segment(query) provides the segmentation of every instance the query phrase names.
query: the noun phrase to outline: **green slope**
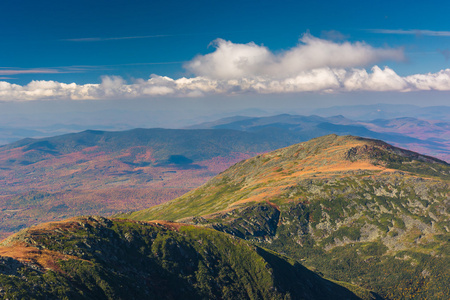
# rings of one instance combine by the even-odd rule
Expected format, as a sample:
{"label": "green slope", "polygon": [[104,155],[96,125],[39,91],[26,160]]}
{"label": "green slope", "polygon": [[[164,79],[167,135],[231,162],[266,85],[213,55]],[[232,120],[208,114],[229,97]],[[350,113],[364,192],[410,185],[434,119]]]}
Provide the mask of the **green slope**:
{"label": "green slope", "polygon": [[349,136],[341,137],[330,135],[269,153],[238,163],[199,188],[173,201],[142,211],[129,214],[123,217],[141,220],[159,219],[172,220],[201,225],[231,234],[303,261],[308,266],[330,278],[363,286],[375,290],[388,299],[448,299],[450,292],[448,282],[450,266],[449,232],[450,224],[450,166],[444,162],[436,159],[393,147],[383,142]]}
{"label": "green slope", "polygon": [[[231,167],[214,178],[204,185],[175,200],[149,209],[128,214],[127,218],[139,220],[149,220],[154,219],[177,220],[187,217],[204,215],[219,212],[239,205],[238,201],[253,200],[275,200],[281,197],[290,200],[291,189],[303,187],[298,182],[302,180],[315,180],[318,176],[334,178],[349,177],[353,175],[368,178],[372,175],[378,176],[385,169],[404,171],[400,177],[409,178],[415,178],[419,176],[429,177],[439,181],[443,180],[447,182],[450,177],[450,166],[443,161],[391,146],[381,141],[365,139],[351,136],[328,135],[249,159],[241,162]],[[340,169],[343,162],[349,164],[360,161],[369,164],[352,170]],[[258,198],[257,195],[272,191],[280,187],[290,188],[283,192],[277,193],[276,197],[272,196]],[[327,166],[333,167],[336,171],[326,169]],[[395,173],[389,172],[388,178]],[[379,168],[368,168],[372,165]]]}
{"label": "green slope", "polygon": [[[293,261],[244,241],[210,229],[174,224],[160,224],[107,219],[99,217],[83,217],[59,223],[45,224],[22,231],[4,241],[0,248],[0,297],[4,299],[334,299],[360,299],[356,295],[338,284],[326,280]],[[366,299],[375,299],[376,295],[364,290],[358,292]]]}

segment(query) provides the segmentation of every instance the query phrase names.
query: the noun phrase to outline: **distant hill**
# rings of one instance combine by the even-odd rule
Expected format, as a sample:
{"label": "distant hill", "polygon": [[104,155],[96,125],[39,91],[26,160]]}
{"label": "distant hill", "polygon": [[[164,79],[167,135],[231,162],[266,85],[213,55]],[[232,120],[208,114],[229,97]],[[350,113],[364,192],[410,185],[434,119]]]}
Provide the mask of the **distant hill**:
{"label": "distant hill", "polygon": [[161,129],[137,129],[125,131],[99,131],[91,130],[47,138],[35,139],[28,138],[0,147],[0,237],[40,222],[56,220],[70,216],[94,214],[110,215],[125,211],[143,209],[175,198],[204,183],[213,176],[235,163],[255,155],[331,133],[342,135],[349,134],[385,140],[395,145],[450,161],[450,123],[443,121],[430,121],[411,118],[379,119],[369,122],[357,122],[338,115],[333,117],[305,116],[283,114],[269,117],[254,117],[236,116],[194,126],[190,129],[179,130]]}
{"label": "distant hill", "polygon": [[202,186],[173,201],[141,211],[122,215],[122,217],[138,220],[162,219],[210,227],[253,242],[259,245],[303,261],[305,265],[332,279],[356,284],[375,291],[388,299],[419,298],[446,299],[450,293],[448,282],[450,275],[449,239],[450,235],[450,165],[441,160],[395,147],[381,141],[349,136],[328,135],[265,154],[237,163]]}
{"label": "distant hill", "polygon": [[405,117],[392,119],[377,119],[370,121],[355,121],[347,118],[341,115],[335,115],[328,117],[321,117],[316,115],[308,116],[283,114],[279,115],[266,117],[251,117],[237,116],[233,118],[227,118],[218,120],[214,122],[208,122],[189,127],[193,129],[231,129],[252,132],[258,132],[268,134],[278,133],[278,135],[289,136],[295,143],[305,141],[317,137],[329,134],[349,135],[353,135],[383,140],[398,146],[430,155],[449,161],[450,161],[450,122],[442,120],[442,121],[423,120],[409,117]]}
{"label": "distant hill", "polygon": [[379,103],[381,104],[365,105],[331,106],[333,107],[322,108],[314,110],[314,113],[323,116],[332,116],[339,114],[351,119],[364,121],[368,121],[376,119],[391,119],[396,118],[409,117],[430,120],[439,120],[446,121],[450,119],[450,106],[437,106],[421,107],[413,105],[401,104],[391,104]]}
{"label": "distant hill", "polygon": [[283,135],[271,135],[231,130],[181,130],[159,129],[136,129],[127,131],[112,132],[91,130],[47,138],[35,139],[28,138],[0,147],[0,237],[37,223],[56,220],[73,216],[96,214],[109,215],[124,211],[142,209],[177,197],[198,186],[236,162],[254,155],[291,144],[292,140]]}
{"label": "distant hill", "polygon": [[24,230],[2,242],[0,246],[0,298],[7,299],[202,299],[315,299],[380,299],[375,294],[363,289],[345,284],[357,294],[338,284],[325,279],[310,271],[295,261],[215,230],[164,222],[137,222],[107,219],[99,217],[83,217],[50,224],[44,224]]}
{"label": "distant hill", "polygon": [[[164,129],[132,129],[134,130],[112,132],[89,130],[77,133],[38,139],[26,139],[0,147],[0,150],[9,150],[23,147],[22,151],[35,150],[38,154],[45,153],[56,155],[63,155],[81,151],[87,148],[95,147],[100,151],[111,153],[119,152],[134,147],[149,147],[153,150],[152,155],[156,161],[163,161],[173,154],[183,155],[195,160],[202,160],[234,152],[258,152],[273,147],[288,143],[279,138],[269,140],[260,135],[230,130],[186,130]],[[34,163],[39,160],[44,160],[46,156],[33,155],[36,157],[28,162]]]}

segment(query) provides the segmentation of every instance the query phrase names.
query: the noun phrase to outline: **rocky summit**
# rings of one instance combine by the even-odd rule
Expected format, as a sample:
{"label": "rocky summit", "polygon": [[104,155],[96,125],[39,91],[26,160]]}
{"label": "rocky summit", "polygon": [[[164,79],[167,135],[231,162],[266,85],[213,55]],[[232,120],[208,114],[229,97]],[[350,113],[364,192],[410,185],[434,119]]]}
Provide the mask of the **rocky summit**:
{"label": "rocky summit", "polygon": [[448,280],[450,276],[450,224],[449,219],[450,185],[450,166],[443,161],[413,152],[394,147],[381,141],[349,136],[328,135],[252,158],[236,164],[200,187],[171,202],[122,216],[137,220],[150,220],[155,219],[181,222],[216,229],[293,258],[325,277],[373,290],[387,299],[448,299],[450,295]]}

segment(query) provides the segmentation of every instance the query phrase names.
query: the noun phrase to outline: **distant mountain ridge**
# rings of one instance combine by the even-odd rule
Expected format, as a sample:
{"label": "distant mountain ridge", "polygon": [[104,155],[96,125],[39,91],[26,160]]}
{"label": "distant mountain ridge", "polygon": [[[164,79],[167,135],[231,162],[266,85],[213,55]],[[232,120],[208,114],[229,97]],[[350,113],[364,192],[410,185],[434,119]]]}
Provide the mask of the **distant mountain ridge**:
{"label": "distant mountain ridge", "polygon": [[24,139],[8,145],[0,146],[0,237],[33,224],[30,220],[47,221],[79,214],[99,214],[108,215],[128,210],[137,210],[175,198],[205,182],[210,178],[238,161],[255,155],[331,133],[349,134],[385,140],[395,145],[450,161],[450,123],[443,121],[430,121],[407,118],[387,120],[380,119],[369,122],[359,122],[348,119],[340,115],[326,118],[318,116],[302,116],[284,114],[276,116],[258,117],[236,116],[194,126],[201,129],[138,129],[116,132],[93,130],[40,139]]}
{"label": "distant mountain ridge", "polygon": [[378,103],[380,104],[362,105],[357,105],[335,106],[316,109],[312,112],[325,117],[340,114],[345,116],[351,119],[363,121],[370,121],[376,119],[389,119],[407,117],[429,120],[440,120],[445,121],[450,119],[450,106],[434,106],[422,107],[414,105],[404,104],[394,104]]}
{"label": "distant mountain ridge", "polygon": [[227,118],[188,127],[194,129],[231,129],[252,132],[263,132],[266,134],[270,134],[276,131],[280,134],[291,137],[296,142],[301,142],[317,137],[329,134],[352,135],[383,140],[400,147],[406,148],[438,157],[450,162],[450,122],[423,120],[409,117],[405,117],[393,119],[378,119],[371,121],[355,121],[347,118],[341,115],[335,115],[328,117],[322,117],[315,115],[307,116],[282,114],[268,117],[251,117],[237,116],[234,118]]}
{"label": "distant mountain ridge", "polygon": [[0,147],[0,149],[8,150],[25,146],[24,151],[33,150],[46,151],[50,150],[58,154],[66,154],[79,151],[92,147],[97,147],[100,151],[111,152],[116,152],[133,147],[142,146],[152,147],[155,156],[157,160],[163,160],[168,158],[170,153],[176,153],[187,156],[195,160],[206,159],[219,155],[227,154],[231,151],[238,152],[259,152],[271,147],[276,147],[289,142],[283,142],[280,138],[268,141],[263,136],[242,132],[238,132],[231,130],[185,130],[156,128],[154,129],[136,129],[125,131],[109,132],[111,131],[87,130],[82,132],[46,138],[36,139],[25,139]]}
{"label": "distant mountain ridge", "polygon": [[136,129],[127,131],[111,132],[91,130],[47,138],[35,139],[28,138],[11,144],[0,146],[0,237],[39,222],[56,220],[66,217],[90,214],[99,214],[110,215],[122,211],[140,209],[172,199],[203,183],[212,176],[222,171],[232,164],[253,155],[289,145],[291,141],[282,135],[271,136],[255,133],[232,130],[186,130],[164,129]]}

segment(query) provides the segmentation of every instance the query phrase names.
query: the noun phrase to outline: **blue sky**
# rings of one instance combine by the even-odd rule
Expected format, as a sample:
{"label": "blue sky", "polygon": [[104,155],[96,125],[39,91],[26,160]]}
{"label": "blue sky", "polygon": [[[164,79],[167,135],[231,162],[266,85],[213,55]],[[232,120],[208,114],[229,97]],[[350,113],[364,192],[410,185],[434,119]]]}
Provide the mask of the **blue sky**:
{"label": "blue sky", "polygon": [[[214,94],[265,93],[326,93],[364,91],[371,92],[396,91],[413,93],[418,90],[437,89],[448,95],[450,89],[449,72],[441,72],[450,68],[450,3],[446,1],[257,1],[250,0],[230,1],[136,1],[56,1],[4,0],[0,3],[0,46],[0,81],[6,82],[0,88],[0,99],[6,101],[61,99],[86,99],[132,97],[142,98],[167,95],[181,97],[207,97]],[[288,77],[282,77],[283,68],[303,59],[304,53],[330,48],[322,60],[310,66],[300,66]],[[213,71],[242,58],[247,61],[256,55],[264,55],[263,59],[247,66],[241,73],[231,69],[226,75]],[[367,60],[339,62],[340,57],[364,55],[369,52]],[[200,78],[203,82],[175,83],[169,80]],[[429,73],[438,74],[427,78],[406,76]],[[328,84],[310,88],[322,80],[330,80]],[[240,80],[245,77],[247,81],[238,85],[228,80]],[[285,58],[290,50],[299,50],[289,59]],[[151,82],[147,82],[153,73],[164,78],[156,77]],[[32,81],[46,81],[32,86],[26,86]],[[222,52],[232,53],[222,60]],[[75,83],[77,87],[57,85]],[[397,83],[380,84],[380,80]],[[335,60],[330,62],[326,56],[333,56]],[[100,87],[84,86],[101,83]]]}

